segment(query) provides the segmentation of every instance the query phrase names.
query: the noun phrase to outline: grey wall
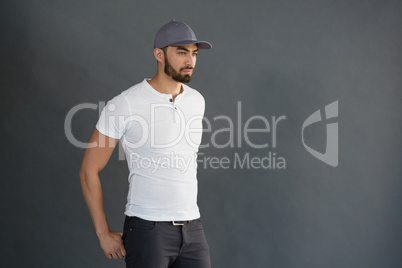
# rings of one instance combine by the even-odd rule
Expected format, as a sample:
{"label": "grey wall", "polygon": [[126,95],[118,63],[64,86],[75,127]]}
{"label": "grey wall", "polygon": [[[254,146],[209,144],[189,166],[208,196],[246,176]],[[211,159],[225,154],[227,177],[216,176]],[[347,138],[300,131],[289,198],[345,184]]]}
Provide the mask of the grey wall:
{"label": "grey wall", "polygon": [[[402,52],[402,1],[261,1],[1,1],[1,9],[1,135],[1,254],[0,267],[124,267],[124,261],[109,261],[103,256],[81,193],[78,178],[78,171],[84,150],[73,146],[66,138],[64,127],[65,118],[70,109],[79,104],[106,101],[144,78],[154,76],[156,65],[152,55],[154,34],[160,26],[172,19],[186,21],[195,31],[198,38],[208,40],[214,45],[213,49],[199,54],[195,76],[190,85],[203,93],[207,103],[206,117],[211,120],[213,131],[229,127],[224,120],[212,120],[216,116],[225,115],[235,120],[237,115],[237,102],[241,102],[243,123],[253,115],[287,117],[278,124],[276,148],[271,145],[272,133],[252,133],[249,138],[256,143],[269,143],[269,148],[257,149],[247,145],[241,136],[242,146],[201,149],[202,156],[234,159],[235,155],[261,157],[274,153],[286,160],[286,169],[228,168],[199,167],[199,205],[211,250],[213,267],[400,267],[402,244],[401,150]],[[302,124],[309,115],[335,101],[339,101],[339,117],[331,120],[339,124],[339,166],[333,167],[315,158],[304,148],[301,137]],[[121,231],[127,187],[127,169],[125,161],[118,160],[117,150],[102,175],[105,205],[111,228]],[[87,142],[97,120],[98,110],[85,109],[76,114],[72,122],[73,133],[78,140]],[[306,143],[320,152],[325,151],[326,123],[320,122],[306,130]],[[228,132],[215,136],[222,145],[228,138]],[[204,144],[211,140],[212,133],[204,133]],[[261,128],[258,119],[253,127]]]}

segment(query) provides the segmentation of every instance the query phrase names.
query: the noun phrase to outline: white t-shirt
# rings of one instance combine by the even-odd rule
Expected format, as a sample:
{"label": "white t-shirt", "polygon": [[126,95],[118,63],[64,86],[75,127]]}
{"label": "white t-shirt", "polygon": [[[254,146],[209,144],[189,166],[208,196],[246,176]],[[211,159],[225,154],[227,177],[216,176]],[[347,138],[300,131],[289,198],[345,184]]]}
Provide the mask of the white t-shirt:
{"label": "white t-shirt", "polygon": [[199,92],[183,84],[183,91],[173,100],[171,94],[162,94],[151,87],[146,80],[126,90],[108,102],[102,111],[96,127],[102,134],[120,140],[127,160],[129,171],[129,189],[125,213],[129,216],[135,216],[148,220],[156,221],[191,220],[200,217],[199,209],[197,205],[197,154],[202,135],[202,120],[205,108],[205,100]]}

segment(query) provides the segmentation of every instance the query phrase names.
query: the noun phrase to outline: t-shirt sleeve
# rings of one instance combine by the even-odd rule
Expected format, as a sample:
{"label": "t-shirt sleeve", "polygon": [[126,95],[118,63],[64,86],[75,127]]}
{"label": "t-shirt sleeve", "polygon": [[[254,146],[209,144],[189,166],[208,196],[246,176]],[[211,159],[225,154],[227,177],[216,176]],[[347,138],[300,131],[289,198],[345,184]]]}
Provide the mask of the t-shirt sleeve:
{"label": "t-shirt sleeve", "polygon": [[126,130],[127,124],[127,120],[124,120],[129,117],[130,113],[130,109],[129,104],[125,97],[121,94],[111,100],[107,102],[106,106],[103,109],[101,113],[98,121],[96,125],[96,129],[102,134],[115,139],[120,139],[124,134]]}

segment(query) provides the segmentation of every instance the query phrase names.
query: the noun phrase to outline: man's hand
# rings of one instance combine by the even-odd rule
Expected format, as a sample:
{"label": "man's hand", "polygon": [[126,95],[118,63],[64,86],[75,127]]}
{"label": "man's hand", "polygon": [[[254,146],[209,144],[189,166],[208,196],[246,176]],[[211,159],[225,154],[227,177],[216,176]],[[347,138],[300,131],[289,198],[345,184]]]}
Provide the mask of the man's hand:
{"label": "man's hand", "polygon": [[122,241],[122,238],[121,238],[123,234],[120,232],[108,232],[103,235],[99,236],[100,244],[102,249],[107,257],[110,259],[114,258],[115,260],[119,258],[124,258],[126,254]]}

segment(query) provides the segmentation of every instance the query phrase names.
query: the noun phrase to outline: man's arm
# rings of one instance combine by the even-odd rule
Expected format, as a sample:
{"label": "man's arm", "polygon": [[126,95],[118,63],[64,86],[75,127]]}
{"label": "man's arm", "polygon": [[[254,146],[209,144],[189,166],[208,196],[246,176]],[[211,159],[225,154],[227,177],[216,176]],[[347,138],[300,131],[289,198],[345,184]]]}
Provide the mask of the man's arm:
{"label": "man's arm", "polygon": [[82,191],[92,219],[101,247],[106,255],[109,259],[113,258],[115,259],[124,257],[126,253],[121,239],[122,233],[111,232],[107,222],[103,204],[103,198],[99,173],[106,165],[118,141],[119,140],[104,136],[96,128],[90,139],[89,144],[92,145],[87,148],[84,155],[79,173],[80,180]]}

